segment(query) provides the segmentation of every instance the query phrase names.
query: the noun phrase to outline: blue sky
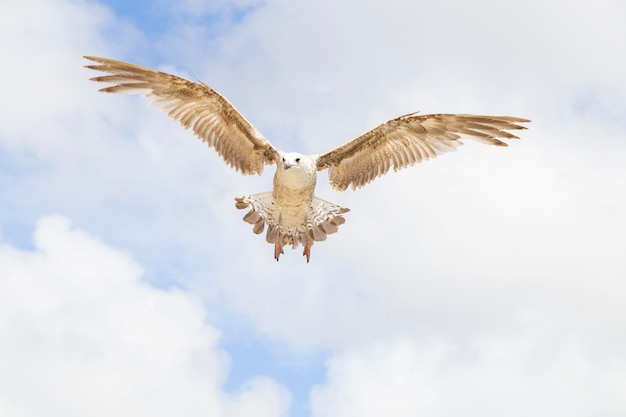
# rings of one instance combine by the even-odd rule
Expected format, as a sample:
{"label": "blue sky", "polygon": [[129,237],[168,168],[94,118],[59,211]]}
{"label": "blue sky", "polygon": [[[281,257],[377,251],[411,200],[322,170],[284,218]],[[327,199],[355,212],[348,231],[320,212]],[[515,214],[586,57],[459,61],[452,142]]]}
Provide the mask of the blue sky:
{"label": "blue sky", "polygon": [[[592,416],[626,414],[626,329],[624,240],[626,229],[625,153],[626,61],[617,51],[625,50],[624,2],[603,0],[591,4],[532,1],[517,9],[493,0],[432,2],[352,1],[307,2],[250,0],[118,2],[33,0],[14,5],[0,17],[0,49],[5,61],[0,142],[0,370],[0,416],[170,416],[393,416]],[[358,191],[335,192],[321,174],[316,195],[351,209],[340,232],[314,247],[310,264],[289,248],[277,264],[263,238],[254,234],[234,206],[234,197],[270,190],[272,169],[257,177],[243,177],[229,168],[214,152],[139,97],[99,94],[81,55],[99,55],[142,64],[204,82],[224,94],[277,148],[313,153],[326,151],[393,117],[414,111],[516,115],[533,119],[520,140],[503,149],[468,143],[459,151],[382,178]]]}

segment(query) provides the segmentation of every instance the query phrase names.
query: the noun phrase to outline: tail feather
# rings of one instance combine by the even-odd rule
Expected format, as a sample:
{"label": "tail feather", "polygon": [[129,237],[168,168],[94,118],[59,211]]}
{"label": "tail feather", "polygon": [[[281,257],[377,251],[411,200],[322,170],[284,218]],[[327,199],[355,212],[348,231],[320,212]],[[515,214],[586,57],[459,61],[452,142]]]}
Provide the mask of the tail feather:
{"label": "tail feather", "polygon": [[270,208],[272,197],[270,192],[243,197],[235,198],[237,209],[244,209],[250,206],[252,206],[250,210],[243,218],[244,221],[254,225],[253,231],[256,235],[262,233],[267,222],[267,214]]}
{"label": "tail feather", "polygon": [[308,236],[314,241],[325,241],[327,236],[327,234],[320,226],[312,224],[308,224],[310,225],[306,225],[309,227],[309,231]]}
{"label": "tail feather", "polygon": [[307,218],[307,227],[312,233],[313,240],[318,241],[322,241],[326,239],[326,235],[332,234],[338,232],[338,226],[346,222],[342,214],[349,212],[349,209],[341,207],[335,204],[314,196]]}
{"label": "tail feather", "polygon": [[332,234],[337,232],[338,230],[338,226],[329,221],[325,222],[320,224],[320,228],[327,234]]}
{"label": "tail feather", "polygon": [[268,231],[267,229],[266,239],[267,243],[273,244],[279,241],[279,228],[272,224],[273,225],[268,225]]}
{"label": "tail feather", "polygon": [[342,215],[350,210],[314,196],[305,216],[296,223],[287,224],[283,219],[280,208],[273,200],[271,192],[267,192],[243,197],[236,198],[236,208],[241,209],[251,208],[243,218],[244,221],[254,225],[253,232],[259,235],[267,227],[266,241],[271,244],[290,245],[295,249],[301,244],[310,249],[314,242],[326,240],[327,236],[337,232],[339,226],[345,223],[345,219]]}

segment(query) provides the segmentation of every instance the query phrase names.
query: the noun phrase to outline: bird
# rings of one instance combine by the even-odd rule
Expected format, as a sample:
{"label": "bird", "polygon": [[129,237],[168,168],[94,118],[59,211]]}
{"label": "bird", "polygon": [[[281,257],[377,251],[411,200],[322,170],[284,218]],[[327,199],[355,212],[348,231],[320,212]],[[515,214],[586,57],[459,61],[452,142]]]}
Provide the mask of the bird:
{"label": "bird", "polygon": [[428,114],[410,113],[387,121],[359,136],[325,153],[307,155],[296,152],[286,152],[275,147],[223,96],[201,81],[196,82],[157,70],[113,59],[91,56],[83,57],[92,62],[84,67],[108,74],[91,78],[92,81],[112,84],[98,91],[112,93],[143,94],[154,105],[166,111],[169,117],[186,129],[191,129],[196,136],[216,150],[226,163],[244,175],[261,175],[265,165],[275,165],[272,191],[234,198],[236,209],[250,209],[242,220],[253,225],[253,232],[260,235],[266,227],[266,241],[274,246],[274,259],[278,261],[286,246],[291,245],[294,250],[301,244],[308,264],[314,242],[323,241],[345,223],[344,214],[350,210],[318,197],[315,193],[318,171],[327,170],[331,187],[340,191],[360,188],[386,173],[392,168],[396,171],[455,149],[467,138],[489,145],[508,146],[502,139],[518,139],[510,130],[527,129],[519,123],[527,123],[531,120],[518,117],[463,114]]}

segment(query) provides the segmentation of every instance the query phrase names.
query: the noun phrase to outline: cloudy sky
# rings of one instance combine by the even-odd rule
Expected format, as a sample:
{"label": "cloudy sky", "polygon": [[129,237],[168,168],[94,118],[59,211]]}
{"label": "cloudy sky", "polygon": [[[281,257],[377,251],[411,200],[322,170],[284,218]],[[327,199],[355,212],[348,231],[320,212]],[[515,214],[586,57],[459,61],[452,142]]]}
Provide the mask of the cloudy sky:
{"label": "cloudy sky", "polygon": [[[621,0],[500,2],[493,0],[428,2],[424,1],[160,0],[148,1],[28,0],[4,6],[0,16],[1,90],[0,155],[0,415],[12,417],[133,416],[292,417],[517,416],[626,416],[626,142],[626,4]],[[359,191],[335,192],[321,174],[317,195],[351,209],[339,233],[313,247],[311,264],[290,248],[277,264],[271,247],[242,220],[232,198],[271,189],[272,168],[259,177],[241,177],[205,146],[139,97],[99,94],[82,55],[118,58],[201,80],[222,93],[279,148],[318,154],[394,117],[414,111],[513,115],[533,119],[528,129],[506,149],[469,143],[457,152],[380,179]]]}

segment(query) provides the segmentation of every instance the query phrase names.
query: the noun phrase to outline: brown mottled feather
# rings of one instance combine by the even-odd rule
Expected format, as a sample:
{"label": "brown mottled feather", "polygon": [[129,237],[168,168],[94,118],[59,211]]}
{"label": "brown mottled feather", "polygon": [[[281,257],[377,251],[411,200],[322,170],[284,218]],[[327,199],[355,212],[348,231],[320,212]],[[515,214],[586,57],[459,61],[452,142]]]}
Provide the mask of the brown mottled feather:
{"label": "brown mottled feather", "polygon": [[115,85],[103,88],[99,91],[117,93],[141,93],[152,99],[152,103],[166,110],[171,118],[177,121],[185,128],[191,129],[198,137],[216,150],[228,164],[245,174],[261,174],[264,165],[275,163],[278,153],[268,140],[229,103],[227,99],[203,83],[196,83],[173,75],[136,65],[105,58],[85,56],[85,58],[99,63],[99,65],[87,65],[88,68],[111,74],[92,78],[93,81],[111,83]]}
{"label": "brown mottled feather", "polygon": [[489,116],[458,114],[442,114],[420,115],[413,113],[391,120],[348,142],[318,157],[317,170],[329,169],[329,180],[332,187],[339,190],[344,190],[350,186],[355,189],[361,187],[387,172],[392,167],[397,170],[431,158],[462,145],[461,138],[464,137],[488,144],[499,146],[508,146],[498,138],[513,139],[518,137],[505,130],[527,129],[515,123],[529,122],[529,120],[510,116]]}

